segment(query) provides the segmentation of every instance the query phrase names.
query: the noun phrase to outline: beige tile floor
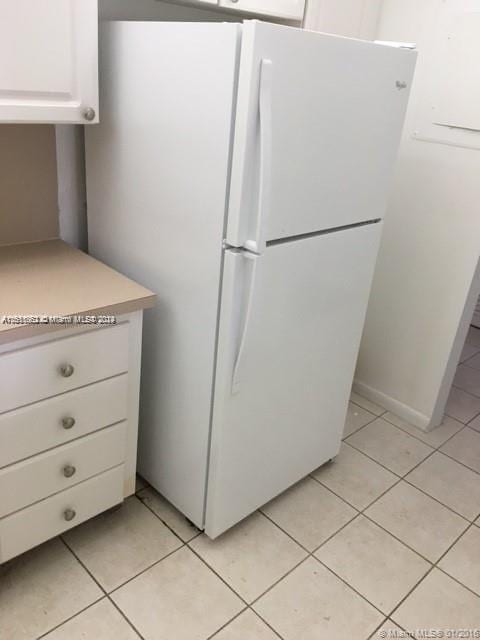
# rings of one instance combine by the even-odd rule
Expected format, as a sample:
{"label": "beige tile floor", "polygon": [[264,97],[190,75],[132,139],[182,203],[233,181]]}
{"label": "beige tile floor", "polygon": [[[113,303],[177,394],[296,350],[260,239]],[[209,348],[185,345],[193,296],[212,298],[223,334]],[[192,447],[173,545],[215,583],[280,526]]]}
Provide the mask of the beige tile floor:
{"label": "beige tile floor", "polygon": [[442,426],[427,435],[371,402],[352,393],[341,452],[335,461],[324,466],[212,543],[140,478],[137,493],[118,510],[104,514],[0,567],[0,640],[251,640],[361,640],[406,636],[402,629],[480,629],[480,354],[480,332],[471,329]]}

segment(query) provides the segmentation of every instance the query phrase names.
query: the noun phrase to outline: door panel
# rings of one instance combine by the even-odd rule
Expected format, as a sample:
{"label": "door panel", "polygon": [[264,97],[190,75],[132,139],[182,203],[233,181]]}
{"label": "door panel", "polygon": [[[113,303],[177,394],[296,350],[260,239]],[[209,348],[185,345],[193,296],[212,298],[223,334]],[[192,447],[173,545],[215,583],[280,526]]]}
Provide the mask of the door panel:
{"label": "door panel", "polygon": [[[276,25],[252,21],[244,23],[242,41],[227,239],[232,246],[248,246],[247,241],[255,236],[258,226],[259,191],[268,187],[268,211],[260,211],[264,219],[264,235],[267,241],[383,217],[388,189],[401,132],[416,55],[414,51]],[[260,78],[262,63],[271,60],[271,124],[269,157],[262,159],[268,170],[260,166],[261,144],[264,134],[259,104],[265,91]],[[258,185],[261,174],[270,175],[269,185]],[[406,88],[397,88],[396,81],[407,84]]]}
{"label": "door panel", "polygon": [[245,252],[227,250],[225,258],[212,432],[212,442],[207,499],[206,531],[209,536],[215,537],[338,453],[382,224],[378,223],[266,247],[264,255],[246,259]]}
{"label": "door panel", "polygon": [[0,0],[0,122],[68,122],[86,124],[98,122],[98,69],[97,42],[98,20],[97,0]]}

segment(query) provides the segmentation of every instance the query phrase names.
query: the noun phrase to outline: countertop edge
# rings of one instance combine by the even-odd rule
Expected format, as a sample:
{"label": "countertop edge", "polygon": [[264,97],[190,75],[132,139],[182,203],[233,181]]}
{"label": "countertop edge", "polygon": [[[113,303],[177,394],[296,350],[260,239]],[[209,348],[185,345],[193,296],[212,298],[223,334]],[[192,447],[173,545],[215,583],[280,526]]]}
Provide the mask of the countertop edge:
{"label": "countertop edge", "polygon": [[[153,294],[144,297],[108,305],[104,307],[99,307],[91,309],[80,309],[65,316],[66,317],[93,315],[109,315],[118,316],[153,307],[157,296]],[[52,324],[22,324],[20,325],[13,325],[0,331],[0,345],[4,345],[13,342],[65,329],[65,327]],[[81,325],[71,325],[78,327]]]}

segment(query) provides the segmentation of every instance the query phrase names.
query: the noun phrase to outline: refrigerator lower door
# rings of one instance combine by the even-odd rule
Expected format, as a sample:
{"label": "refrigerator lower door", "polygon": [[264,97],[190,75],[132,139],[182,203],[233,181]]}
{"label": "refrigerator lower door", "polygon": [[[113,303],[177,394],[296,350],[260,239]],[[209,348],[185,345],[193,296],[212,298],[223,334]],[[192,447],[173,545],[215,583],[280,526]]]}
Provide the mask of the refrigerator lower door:
{"label": "refrigerator lower door", "polygon": [[246,252],[231,250],[225,251],[207,496],[205,531],[214,538],[337,454],[339,449],[381,230],[380,222],[294,241],[269,245],[262,256],[253,257]]}
{"label": "refrigerator lower door", "polygon": [[337,36],[257,21],[248,21],[243,24],[228,217],[227,240],[231,246],[251,248],[266,241],[382,218],[403,124],[417,52]]}

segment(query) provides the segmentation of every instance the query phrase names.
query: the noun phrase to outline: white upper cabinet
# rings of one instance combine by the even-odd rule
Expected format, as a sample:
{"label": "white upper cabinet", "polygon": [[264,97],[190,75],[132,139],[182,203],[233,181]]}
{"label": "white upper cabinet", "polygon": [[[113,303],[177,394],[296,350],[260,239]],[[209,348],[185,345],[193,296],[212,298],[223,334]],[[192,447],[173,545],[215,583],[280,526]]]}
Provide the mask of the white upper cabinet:
{"label": "white upper cabinet", "polygon": [[98,123],[98,15],[97,0],[0,0],[0,122]]}
{"label": "white upper cabinet", "polygon": [[305,0],[219,0],[219,6],[222,8],[235,10],[239,12],[251,13],[285,19],[299,21],[303,19],[305,4]]}

